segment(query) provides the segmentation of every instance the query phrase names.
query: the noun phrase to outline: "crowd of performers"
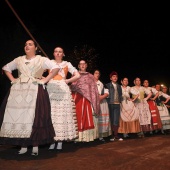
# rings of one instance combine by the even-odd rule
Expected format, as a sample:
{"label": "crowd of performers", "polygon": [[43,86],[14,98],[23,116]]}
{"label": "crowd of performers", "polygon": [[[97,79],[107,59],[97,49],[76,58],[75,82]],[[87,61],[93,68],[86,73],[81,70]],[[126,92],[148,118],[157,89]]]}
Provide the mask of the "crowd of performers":
{"label": "crowd of performers", "polygon": [[[62,151],[63,147],[62,145],[64,141],[79,143],[80,142],[90,142],[95,140],[99,140],[105,143],[105,138],[109,137],[110,141],[122,141],[133,133],[140,137],[144,137],[146,133],[152,134],[160,131],[163,134],[170,129],[170,122],[169,107],[168,103],[170,99],[170,95],[163,91],[158,83],[155,87],[150,87],[148,79],[142,82],[138,76],[134,81],[134,86],[130,87],[127,77],[122,78],[120,85],[118,82],[118,74],[115,70],[110,73],[110,82],[105,84],[100,81],[100,70],[95,70],[93,74],[86,71],[88,64],[85,60],[80,60],[77,69],[69,62],[62,59],[65,55],[62,47],[56,47],[53,53],[54,57],[53,61],[47,58],[36,54],[37,48],[36,43],[30,39],[24,45],[25,55],[17,57],[2,68],[5,73],[11,82],[11,86],[1,105],[0,112],[0,144],[18,145],[22,148],[18,151],[19,156],[28,152],[28,145],[33,147],[31,155],[38,156],[38,145],[49,144],[49,151],[57,150]],[[18,70],[18,77],[15,78],[12,73],[13,70]],[[71,73],[71,77],[67,78],[67,73]],[[47,76],[43,77],[46,70],[48,72]]]}

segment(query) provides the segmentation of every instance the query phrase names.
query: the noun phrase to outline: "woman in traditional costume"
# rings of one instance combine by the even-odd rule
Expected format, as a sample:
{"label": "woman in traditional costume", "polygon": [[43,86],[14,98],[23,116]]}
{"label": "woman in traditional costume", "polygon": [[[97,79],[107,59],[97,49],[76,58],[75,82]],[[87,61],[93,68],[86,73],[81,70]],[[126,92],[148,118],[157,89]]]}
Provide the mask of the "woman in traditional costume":
{"label": "woman in traditional costume", "polygon": [[154,133],[153,132],[153,131],[156,132],[157,132],[157,131],[162,129],[162,124],[159,111],[157,106],[156,102],[155,102],[159,95],[159,93],[155,88],[151,87],[149,87],[149,82],[148,80],[144,80],[143,83],[144,88],[145,88],[151,91],[152,93],[151,99],[150,97],[147,101],[148,102],[151,114],[151,129],[150,134]]}
{"label": "woman in traditional costume", "polygon": [[[120,124],[118,132],[121,133],[123,133],[124,138],[128,138],[130,137],[129,134],[132,133],[136,133],[136,134],[140,132],[141,131],[140,127],[139,118],[139,111],[135,105],[134,101],[138,98],[139,93],[135,91],[129,86],[128,85],[128,79],[127,77],[123,77],[125,78],[121,79],[122,97],[123,99],[121,103],[120,123]],[[133,98],[131,98],[132,95],[136,96]]]}
{"label": "woman in traditional costume", "polygon": [[112,134],[110,121],[109,110],[108,104],[106,99],[109,95],[109,92],[106,86],[104,86],[104,84],[99,80],[100,78],[100,72],[99,70],[95,70],[93,76],[94,74],[94,76],[97,86],[99,94],[100,102],[100,113],[98,119],[99,136],[99,140],[103,142],[105,142],[105,139],[103,138],[110,136]]}
{"label": "woman in traditional costume", "polygon": [[156,88],[155,86],[156,89],[159,93],[159,95],[157,99],[156,100],[157,106],[159,111],[162,124],[162,128],[161,132],[164,134],[166,131],[170,129],[170,115],[168,109],[165,104],[167,104],[167,103],[170,99],[170,95],[166,94],[161,91],[161,86],[160,84],[156,84]]}
{"label": "woman in traditional costume", "polygon": [[[11,87],[2,104],[0,110],[0,128],[1,126],[0,135],[0,143],[3,144],[20,145],[21,149],[17,154],[23,154],[27,152],[27,148],[30,144],[33,146],[32,155],[38,156],[38,145],[41,145],[53,142],[55,134],[51,119],[51,110],[49,97],[45,85],[59,70],[59,66],[54,63],[48,58],[40,55],[36,55],[37,48],[36,43],[32,40],[28,40],[25,44],[24,50],[26,55],[20,56],[16,58],[2,68],[7,76],[11,82]],[[42,79],[42,76],[45,70],[50,69],[50,71],[47,77]],[[18,70],[18,78],[15,78],[12,74],[12,70]]]}
{"label": "woman in traditional costume", "polygon": [[[69,141],[73,140],[78,137],[77,124],[77,120],[75,110],[75,104],[72,98],[71,90],[70,89],[68,84],[73,82],[77,80],[80,76],[80,75],[77,69],[69,62],[63,60],[64,54],[64,49],[60,47],[56,47],[53,54],[55,59],[51,61],[56,65],[57,65],[61,68],[57,75],[56,75],[48,82],[47,87],[48,92],[51,104],[51,113],[52,121],[54,128],[56,136],[54,138],[55,142],[54,142],[50,145],[49,150],[53,151],[51,150],[57,149],[57,151],[61,151],[62,147],[63,141]],[[67,79],[67,76],[68,72],[72,75],[71,78]],[[56,143],[57,141],[57,145],[56,147]]]}
{"label": "woman in traditional costume", "polygon": [[[141,80],[138,76],[137,78],[135,78],[134,82],[135,86],[131,87],[134,92],[135,90],[137,95],[138,93],[138,96],[136,100],[134,101],[137,108],[139,112],[139,119],[141,130],[142,131],[138,133],[139,138],[140,137],[144,137],[144,133],[146,132],[150,132],[152,130],[151,125],[151,113],[149,107],[149,105],[147,101],[151,96],[152,94],[150,90],[145,88],[141,85]],[[132,95],[133,99],[136,95]]]}
{"label": "woman in traditional costume", "polygon": [[80,78],[76,81],[72,83],[70,87],[72,92],[72,96],[75,102],[76,108],[76,113],[78,125],[78,139],[75,140],[75,142],[88,142],[93,141],[99,137],[98,130],[98,116],[100,112],[100,106],[99,95],[96,83],[92,74],[86,71],[87,67],[87,64],[85,60],[80,60],[78,67],[79,68]]}

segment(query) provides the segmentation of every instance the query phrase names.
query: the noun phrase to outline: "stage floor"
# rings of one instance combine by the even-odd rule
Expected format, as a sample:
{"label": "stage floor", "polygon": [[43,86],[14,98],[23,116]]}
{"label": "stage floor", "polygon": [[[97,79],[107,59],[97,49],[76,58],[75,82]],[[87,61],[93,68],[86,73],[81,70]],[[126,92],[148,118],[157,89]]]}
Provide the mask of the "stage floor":
{"label": "stage floor", "polygon": [[102,143],[98,140],[93,142],[85,143],[81,143],[78,145],[76,145],[72,142],[64,142],[63,147],[63,151],[59,153],[55,152],[57,151],[49,152],[48,149],[49,145],[40,146],[39,150],[39,154],[37,157],[31,156],[31,152],[32,148],[29,148],[28,152],[24,155],[18,155],[16,154],[19,148],[15,146],[0,145],[0,169],[3,170],[153,170],[170,170],[170,135],[169,133],[165,135],[160,134],[156,134],[151,136],[147,136],[143,138],[139,138],[132,134],[130,139],[126,139],[123,141],[119,141],[109,142],[110,137],[106,138],[106,143]]}

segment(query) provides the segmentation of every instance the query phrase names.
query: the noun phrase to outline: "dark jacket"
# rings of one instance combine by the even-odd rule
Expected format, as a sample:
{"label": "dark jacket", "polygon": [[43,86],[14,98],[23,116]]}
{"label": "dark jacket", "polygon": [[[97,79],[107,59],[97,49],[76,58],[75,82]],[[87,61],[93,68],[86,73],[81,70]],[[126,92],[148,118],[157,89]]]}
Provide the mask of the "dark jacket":
{"label": "dark jacket", "polygon": [[[107,83],[106,85],[109,91],[109,95],[107,99],[108,104],[113,104],[114,100],[114,94],[115,90],[113,85],[111,81],[110,83]],[[122,90],[121,85],[120,85],[116,83],[118,92],[118,96],[119,102],[120,104],[122,100]]]}

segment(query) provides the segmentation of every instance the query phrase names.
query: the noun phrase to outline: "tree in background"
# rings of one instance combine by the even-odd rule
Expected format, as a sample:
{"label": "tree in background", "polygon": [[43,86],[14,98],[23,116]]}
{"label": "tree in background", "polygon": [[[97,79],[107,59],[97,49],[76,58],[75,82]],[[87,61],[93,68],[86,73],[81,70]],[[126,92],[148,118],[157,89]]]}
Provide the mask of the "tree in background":
{"label": "tree in background", "polygon": [[87,71],[91,73],[92,73],[95,68],[97,68],[98,64],[98,54],[97,54],[95,49],[94,48],[89,46],[90,45],[84,45],[80,46],[75,46],[72,53],[71,51],[70,54],[71,55],[66,56],[66,60],[71,62],[77,69],[78,65],[78,64],[80,60],[85,59],[87,61],[88,65]]}

